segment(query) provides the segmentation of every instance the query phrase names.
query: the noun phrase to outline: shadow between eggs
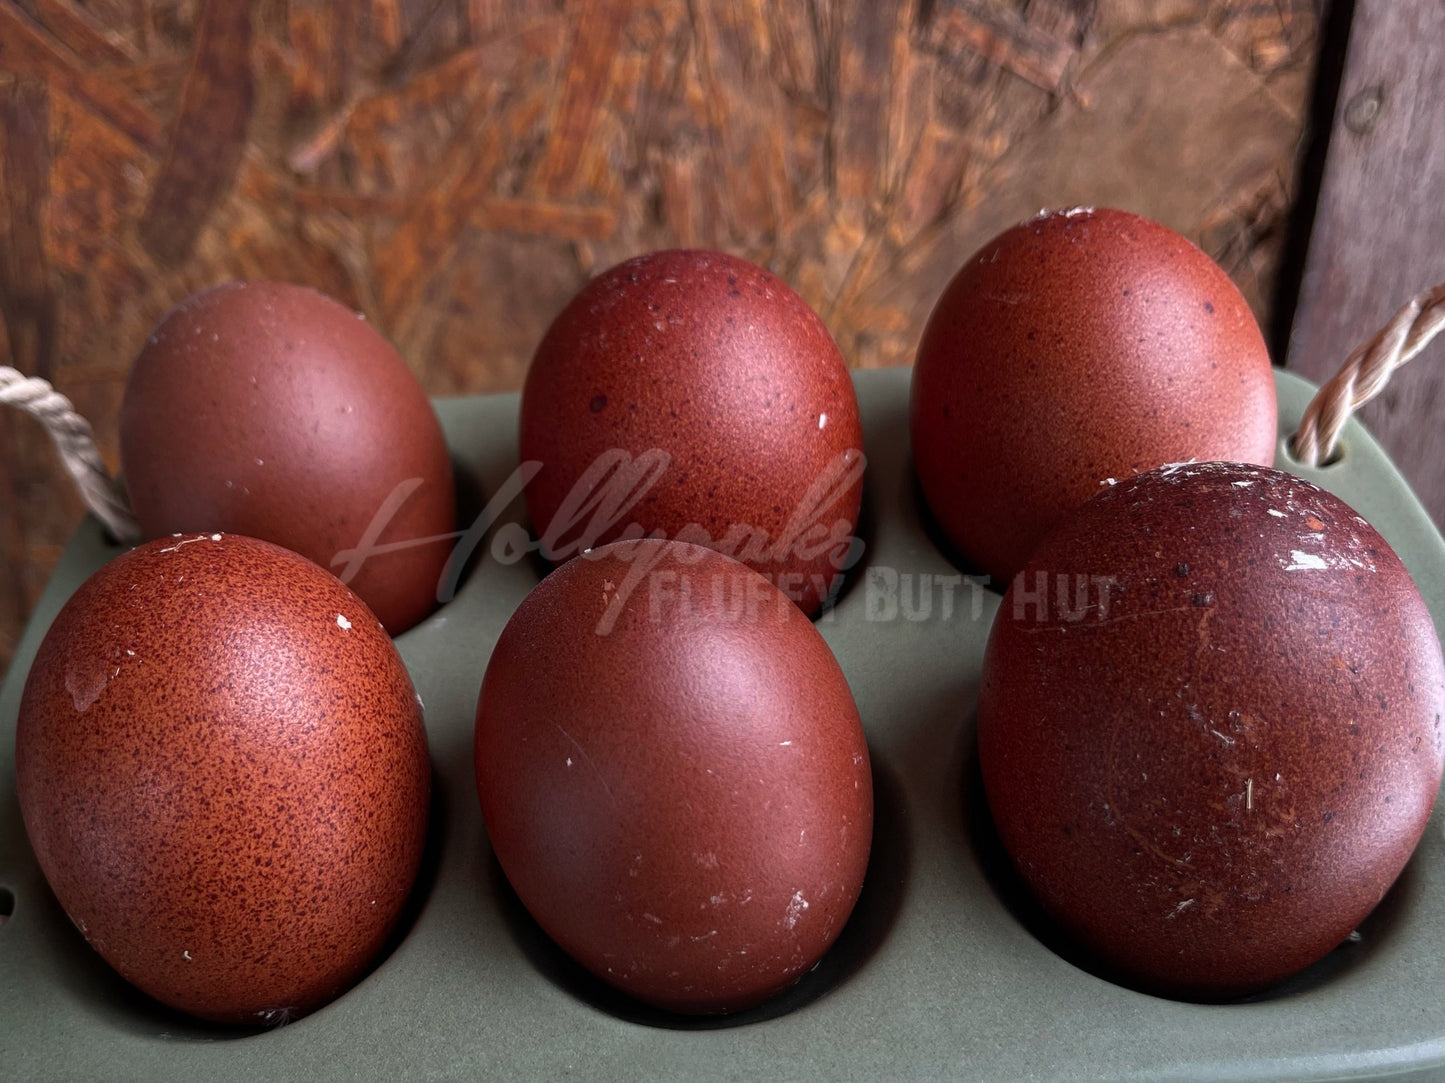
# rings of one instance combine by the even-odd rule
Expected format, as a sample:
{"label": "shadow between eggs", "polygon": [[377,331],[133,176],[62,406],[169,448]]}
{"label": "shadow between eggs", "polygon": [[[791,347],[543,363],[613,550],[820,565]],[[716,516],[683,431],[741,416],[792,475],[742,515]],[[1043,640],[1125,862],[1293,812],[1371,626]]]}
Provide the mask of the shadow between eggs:
{"label": "shadow between eggs", "polygon": [[525,956],[543,977],[581,1002],[624,1021],[658,1028],[691,1031],[733,1028],[775,1019],[818,1001],[862,971],[888,937],[902,907],[913,865],[910,832],[902,784],[870,749],[874,794],[874,825],[869,861],[860,895],[848,922],[818,964],[789,988],[753,1008],[731,1014],[694,1016],[675,1013],[648,1005],[612,987],[573,960],[533,920],[510,885],[498,861],[488,846],[486,861],[490,870],[491,886],[510,935]]}
{"label": "shadow between eggs", "polygon": [[908,475],[908,491],[904,499],[910,502],[911,513],[934,547],[957,571],[979,583],[996,595],[1001,597],[1009,584],[996,582],[978,564],[959,550],[948,536],[929,506],[920,481],[910,459]]}
{"label": "shadow between eggs", "polygon": [[826,619],[852,592],[865,575],[875,549],[877,515],[873,498],[865,477],[858,519],[854,529],[853,546],[849,555],[851,562],[841,572],[841,577],[823,600],[820,611],[811,618],[815,624]]}
{"label": "shadow between eggs", "polygon": [[[873,547],[876,521],[866,487],[853,537],[853,549],[850,554],[851,562],[835,580],[817,612],[810,619],[814,624],[827,621],[831,614],[852,591],[865,574]],[[571,559],[554,562],[545,557],[538,545],[523,558],[539,583]],[[535,542],[536,536],[528,526],[530,536]],[[468,563],[468,570],[475,561],[474,557]]]}
{"label": "shadow between eggs", "polygon": [[[472,466],[453,454],[450,460],[455,490],[456,506],[454,530],[463,535],[472,528],[486,509],[488,496],[486,488]],[[497,524],[493,524],[466,553],[458,570],[453,570],[450,556],[443,568],[441,580],[437,584],[439,592],[445,592],[446,600],[439,602],[419,624],[446,611],[447,606],[459,596],[488,554],[490,537]],[[459,536],[453,543],[452,553],[456,553],[456,547],[468,544],[465,536]],[[514,512],[502,516],[500,522],[506,522],[515,516]]]}

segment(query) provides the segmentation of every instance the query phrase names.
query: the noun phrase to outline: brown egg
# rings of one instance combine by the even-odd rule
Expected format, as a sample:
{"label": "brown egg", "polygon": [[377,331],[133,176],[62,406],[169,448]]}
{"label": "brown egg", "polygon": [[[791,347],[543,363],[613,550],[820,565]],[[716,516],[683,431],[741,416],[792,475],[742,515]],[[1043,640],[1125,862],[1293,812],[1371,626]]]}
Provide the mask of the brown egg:
{"label": "brown egg", "polygon": [[1078,209],[1040,215],[991,240],[960,270],[939,299],[922,335],[913,376],[910,425],[914,464],[930,509],[947,536],[963,555],[1004,585],[1050,527],[1108,483],[1172,461],[1220,459],[1270,464],[1275,440],[1275,393],[1268,353],[1248,305],[1225,273],[1191,242],[1157,223],[1123,211]]}
{"label": "brown egg", "polygon": [[[834,587],[849,559],[862,493],[862,433],[854,388],[836,344],[815,312],[781,280],[747,261],[710,251],[662,251],[625,261],[589,283],[553,322],[535,354],[523,390],[520,423],[520,458],[544,464],[526,491],[529,513],[549,559],[563,561],[582,549],[622,537],[626,527],[702,544],[739,558],[769,578],[811,615]],[[614,469],[604,497],[591,488],[615,451],[625,452],[627,469]],[[644,458],[654,448],[665,456]]]}
{"label": "brown egg", "polygon": [[174,1008],[221,1023],[283,1023],[324,1004],[359,978],[394,928],[419,867],[427,824],[430,771],[421,708],[406,670],[379,622],[349,589],[302,557],[267,542],[214,533],[155,540],[105,565],[80,587],[53,623],[30,670],[18,715],[16,762],[18,799],[34,853],[59,902],[91,945],[131,983]]}
{"label": "brown egg", "polygon": [[[126,385],[120,420],[120,451],[130,502],[147,537],[163,537],[175,532],[233,531],[282,544],[344,578],[394,635],[416,623],[433,608],[451,541],[421,542],[455,530],[455,492],[449,457],[437,418],[413,374],[384,338],[355,313],[312,289],[275,282],[230,282],[191,296],[163,319],[143,347]],[[371,543],[417,543],[367,557],[356,572],[333,558],[363,543],[370,525],[396,497],[403,500]]]}
{"label": "brown egg", "polygon": [[1003,600],[987,645],[978,712],[979,751],[985,789],[1002,840],[1028,885],[1063,928],[1110,970],[1151,991],[1219,999],[1267,987],[1329,953],[1371,911],[1401,871],[1425,828],[1442,776],[1445,668],[1430,616],[1405,568],[1381,536],[1339,499],[1288,473],[1239,464],[1170,465],[1118,484],[1087,503],[1040,545]]}
{"label": "brown egg", "polygon": [[534,589],[507,624],[486,670],[477,711],[475,765],[483,813],[495,855],[524,905],[559,946],[603,980],[653,1005],[689,1014],[729,1012],[751,1006],[788,987],[815,965],[840,932],[859,894],[871,844],[872,790],[867,747],[849,687],[826,643],[798,608],[754,571],[711,550],[682,543],[647,540],[609,544],[561,567]]}

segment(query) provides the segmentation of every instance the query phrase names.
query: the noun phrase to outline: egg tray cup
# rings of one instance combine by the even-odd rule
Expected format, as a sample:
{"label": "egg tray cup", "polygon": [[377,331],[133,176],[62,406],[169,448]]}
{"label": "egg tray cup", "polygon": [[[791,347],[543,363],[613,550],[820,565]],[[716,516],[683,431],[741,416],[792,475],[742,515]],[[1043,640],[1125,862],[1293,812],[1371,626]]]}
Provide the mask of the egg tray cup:
{"label": "egg tray cup", "polygon": [[[855,914],[822,963],[789,992],[738,1016],[692,1019],[652,1010],[610,989],[566,958],[526,915],[490,853],[475,789],[471,749],[476,700],[489,654],[509,616],[546,570],[535,558],[505,564],[491,554],[489,530],[455,598],[395,641],[424,700],[435,781],[429,851],[406,917],[372,972],[335,1002],[296,1022],[269,1030],[231,1030],[188,1019],[133,990],[82,940],[45,884],[26,839],[15,792],[14,733],[23,683],[42,636],[64,602],[86,577],[120,551],[89,518],[68,546],[27,628],[0,696],[0,915],[0,1076],[11,1079],[141,1078],[159,1080],[288,1078],[711,1079],[1209,1080],[1445,1077],[1445,807],[1437,807],[1413,860],[1356,937],[1283,986],[1241,1002],[1204,1004],[1156,998],[1114,982],[1077,956],[1030,901],[994,835],[976,770],[975,707],[984,647],[1001,594],[961,576],[931,529],[908,461],[908,369],[856,373],[868,459],[862,532],[868,548],[834,608],[817,622],[852,685],[871,748],[877,809],[871,864]],[[1373,438],[1351,420],[1335,464],[1313,470],[1293,462],[1284,447],[1314,389],[1292,373],[1276,372],[1280,412],[1277,463],[1337,493],[1376,526],[1400,555],[1427,600],[1438,631],[1445,626],[1445,541]],[[468,524],[516,467],[517,395],[438,400]],[[498,520],[525,521],[519,499]]]}

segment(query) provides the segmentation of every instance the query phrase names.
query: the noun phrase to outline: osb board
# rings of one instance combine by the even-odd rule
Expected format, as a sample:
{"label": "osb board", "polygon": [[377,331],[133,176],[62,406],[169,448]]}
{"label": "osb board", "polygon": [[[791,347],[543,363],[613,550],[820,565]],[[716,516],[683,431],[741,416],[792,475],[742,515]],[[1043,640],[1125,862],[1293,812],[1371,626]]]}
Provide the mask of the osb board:
{"label": "osb board", "polygon": [[[1265,321],[1299,146],[1318,19],[1315,0],[481,0],[225,0],[0,0],[0,315],[7,363],[52,379],[93,420],[107,462],[116,465],[116,418],[128,364],[154,322],[187,292],[233,276],[302,280],[343,299],[391,337],[433,395],[515,389],[546,323],[591,273],[638,251],[677,244],[719,247],[767,265],[796,286],[827,320],[852,366],[907,364],[931,304],[952,272],[987,236],[1046,205],[1106,202],[1150,214],[1200,241],[1234,276]],[[43,436],[29,420],[0,415],[0,667],[80,510]]]}

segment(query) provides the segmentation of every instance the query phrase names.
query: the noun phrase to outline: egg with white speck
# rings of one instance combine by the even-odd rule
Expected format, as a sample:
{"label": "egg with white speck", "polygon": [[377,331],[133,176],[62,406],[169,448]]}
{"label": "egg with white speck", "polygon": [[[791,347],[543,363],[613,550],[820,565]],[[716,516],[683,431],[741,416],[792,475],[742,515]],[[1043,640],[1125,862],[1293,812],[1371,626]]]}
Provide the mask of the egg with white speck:
{"label": "egg with white speck", "polygon": [[914,464],[927,504],[942,531],[965,559],[1004,587],[1045,533],[1112,479],[1124,478],[1171,461],[1195,459],[1271,463],[1275,440],[1275,385],[1264,339],[1245,299],[1221,267],[1182,235],[1140,216],[1104,207],[1043,213],[993,238],[964,264],[939,297],[920,339],[911,387],[910,434]]}
{"label": "egg with white speck", "polygon": [[554,570],[519,606],[498,641],[485,672],[476,715],[475,770],[488,837],[507,879],[538,924],[571,956],[604,981],[652,1005],[679,1012],[709,1015],[749,1008],[786,989],[812,968],[842,931],[861,889],[872,840],[873,792],[867,745],[848,684],[825,641],[796,606],[753,570],[714,551],[684,543],[649,540],[603,546]]}
{"label": "egg with white speck", "polygon": [[231,534],[193,534],[154,540],[102,566],[68,601],[43,639],[24,688],[15,736],[18,802],[32,849],[60,904],[95,950],[134,986],[182,1012],[224,1023],[265,1025],[297,1019],[339,995],[366,972],[398,922],[420,866],[428,818],[430,768],[420,702],[394,644],[357,596],[308,560],[279,546]]}
{"label": "egg with white speck", "polygon": [[[542,464],[525,493],[530,517],[549,559],[568,559],[583,548],[621,538],[629,527],[709,546],[743,561],[772,580],[810,615],[817,612],[857,555],[853,545],[862,494],[862,431],[856,395],[842,355],[823,322],[801,297],[776,275],[748,261],[716,251],[675,250],[650,253],[617,265],[587,284],[553,321],[532,359],[521,398],[520,459]],[[614,515],[598,512],[598,467],[620,450],[628,458],[610,466]],[[634,464],[654,462],[656,473]]]}
{"label": "egg with white speck", "polygon": [[1027,885],[1059,925],[1109,973],[1150,992],[1202,999],[1226,998],[1265,989],[1323,957],[1351,934],[1396,880],[1426,828],[1445,764],[1445,666],[1430,614],[1409,574],[1386,541],[1342,500],[1295,476],[1264,467],[1213,462],[1170,464],[1107,488],[1069,517],[1039,545],[1003,599],[986,647],[978,709],[979,758],[987,799],[1001,839]]}

